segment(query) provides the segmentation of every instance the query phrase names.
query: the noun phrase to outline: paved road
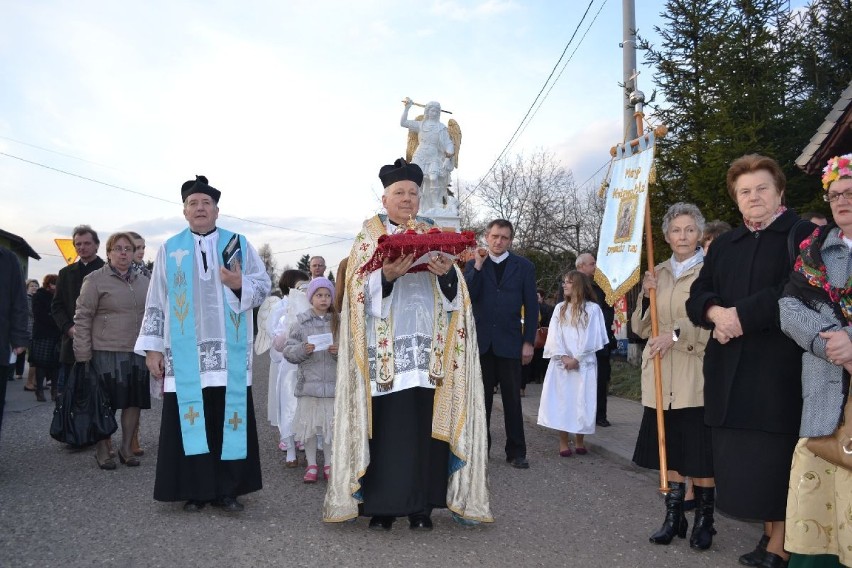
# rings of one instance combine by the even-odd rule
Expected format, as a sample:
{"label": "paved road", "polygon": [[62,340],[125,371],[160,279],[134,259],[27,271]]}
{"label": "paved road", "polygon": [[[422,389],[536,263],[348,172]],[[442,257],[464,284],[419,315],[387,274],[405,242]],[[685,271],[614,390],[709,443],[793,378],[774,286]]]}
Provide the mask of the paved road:
{"label": "paved road", "polygon": [[369,566],[666,567],[700,567],[737,566],[736,557],[753,546],[760,534],[758,526],[721,518],[713,549],[703,554],[692,551],[684,539],[667,547],[648,544],[647,537],[660,525],[663,511],[655,477],[630,465],[623,448],[632,448],[641,409],[633,402],[614,400],[611,418],[615,425],[588,439],[591,454],[583,457],[559,458],[556,433],[533,425],[540,386],[531,385],[524,400],[531,470],[513,470],[500,456],[504,441],[500,405],[495,409],[494,447],[489,474],[495,524],[465,529],[454,524],[445,510],[434,512],[435,531],[413,534],[403,518],[390,533],[368,532],[366,519],[337,525],[322,524],[320,513],[324,483],[308,486],[301,482],[302,469],[284,470],[275,430],[266,422],[267,357],[256,359],[255,403],[259,424],[264,490],[242,498],[247,510],[231,517],[209,507],[199,514],[184,514],[180,504],[157,503],[152,499],[160,410],[159,402],[143,413],[142,442],[147,452],[140,467],[107,472],[97,469],[92,449],[71,453],[47,436],[53,404],[35,402],[33,394],[22,392],[22,382],[10,383],[0,445],[0,567],[41,566],[284,566],[365,567]]}

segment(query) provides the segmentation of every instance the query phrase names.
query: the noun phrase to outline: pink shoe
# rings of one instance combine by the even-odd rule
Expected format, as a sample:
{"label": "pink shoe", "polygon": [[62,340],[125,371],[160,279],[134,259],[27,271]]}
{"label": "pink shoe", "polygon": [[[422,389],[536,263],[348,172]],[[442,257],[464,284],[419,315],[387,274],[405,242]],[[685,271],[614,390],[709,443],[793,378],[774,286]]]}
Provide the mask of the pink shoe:
{"label": "pink shoe", "polygon": [[330,478],[330,465],[324,465],[323,469],[323,473],[325,480],[329,480]]}
{"label": "pink shoe", "polygon": [[304,444],[300,441],[296,441],[295,443],[297,451],[304,451]]}
{"label": "pink shoe", "polygon": [[586,448],[584,447],[576,447],[575,450],[576,454],[579,455],[586,455],[588,452]]}
{"label": "pink shoe", "polygon": [[307,467],[306,472],[303,478],[304,483],[308,484],[312,484],[317,482],[318,473],[318,469],[316,465],[312,465]]}
{"label": "pink shoe", "polygon": [[288,442],[286,441],[280,441],[278,445],[279,450],[284,451],[286,452],[288,448]]}

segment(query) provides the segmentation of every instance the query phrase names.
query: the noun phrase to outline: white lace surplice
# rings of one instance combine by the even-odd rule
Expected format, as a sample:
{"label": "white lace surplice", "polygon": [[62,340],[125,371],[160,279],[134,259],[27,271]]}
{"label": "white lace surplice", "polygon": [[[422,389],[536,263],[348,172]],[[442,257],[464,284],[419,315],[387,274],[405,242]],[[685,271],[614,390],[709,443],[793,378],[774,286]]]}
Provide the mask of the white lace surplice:
{"label": "white lace surplice", "polygon": [[[269,294],[271,285],[265,266],[252,245],[247,242],[243,257],[241,298],[237,298],[233,292],[222,284],[219,274],[221,260],[217,254],[219,231],[205,237],[193,236],[196,243],[193,252],[193,281],[194,297],[191,302],[194,312],[202,388],[213,386],[227,386],[227,365],[246,365],[248,386],[252,384],[253,333],[253,308],[258,307]],[[170,321],[173,311],[169,302],[166,266],[166,251],[164,243],[158,251],[146,301],[145,313],[135,347],[136,353],[144,356],[146,351],[157,351],[165,354],[165,392],[175,392],[175,381],[170,336]],[[225,347],[224,301],[235,311],[244,314],[244,323],[247,327],[249,341],[245,361],[229,361]],[[204,270],[200,254],[202,250],[206,253],[208,269]]]}
{"label": "white lace surplice", "polygon": [[[372,397],[380,396],[414,387],[435,388],[429,379],[429,367],[433,333],[435,275],[427,271],[406,274],[396,280],[391,295],[382,299],[381,269],[370,273],[366,288],[367,338]],[[393,326],[395,371],[392,390],[379,391],[376,386],[376,334],[373,322],[377,318],[391,318]],[[460,306],[460,294],[451,302],[439,291],[444,311],[448,312],[458,310]]]}
{"label": "white lace surplice", "polygon": [[[587,301],[585,308],[590,319],[586,328],[576,327],[570,323],[570,307],[564,323],[559,318],[562,302],[555,307],[549,326],[548,338],[545,344],[543,356],[550,360],[543,385],[537,424],[560,431],[583,434],[594,434],[597,397],[597,363],[595,353],[608,343],[606,328],[602,311],[598,305]],[[561,363],[561,355],[568,355],[580,361],[579,369],[567,371]]]}

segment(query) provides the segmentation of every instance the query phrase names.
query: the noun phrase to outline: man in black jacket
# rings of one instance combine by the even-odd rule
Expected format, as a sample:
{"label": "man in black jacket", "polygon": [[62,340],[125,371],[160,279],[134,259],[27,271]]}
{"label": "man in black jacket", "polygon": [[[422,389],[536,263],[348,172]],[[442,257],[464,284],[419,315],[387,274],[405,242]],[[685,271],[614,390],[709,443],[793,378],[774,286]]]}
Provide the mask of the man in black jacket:
{"label": "man in black jacket", "polygon": [[2,427],[3,410],[5,403],[6,390],[8,379],[14,371],[15,361],[25,350],[29,342],[30,336],[28,329],[28,312],[25,287],[20,265],[16,255],[6,248],[0,247],[0,427]]}
{"label": "man in black jacket", "polygon": [[514,235],[512,223],[503,219],[495,219],[487,226],[485,238],[489,249],[476,254],[475,259],[467,262],[464,275],[470,294],[476,326],[485,396],[486,420],[489,426],[489,451],[490,447],[490,420],[495,385],[499,385],[503,403],[506,432],[506,460],[515,468],[528,469],[520,396],[522,365],[532,361],[539,309],[536,292],[535,267],[530,261],[509,251]]}
{"label": "man in black jacket", "polygon": [[592,278],[592,286],[596,296],[596,301],[602,310],[609,340],[609,344],[596,352],[597,364],[597,404],[596,425],[608,428],[611,424],[607,418],[607,403],[608,387],[611,376],[611,352],[616,343],[612,327],[614,319],[614,308],[605,301],[605,292],[593,281],[596,268],[596,259],[591,253],[583,253],[577,257],[575,265],[577,270]]}
{"label": "man in black jacket", "polygon": [[75,227],[72,237],[75,249],[79,257],[77,261],[59,270],[55,294],[51,306],[51,313],[62,333],[62,341],[60,358],[62,366],[58,381],[59,385],[58,392],[62,393],[65,378],[75,363],[73,349],[74,325],[74,316],[76,308],[76,302],[82,287],[83,279],[92,272],[104,266],[104,262],[97,254],[100,242],[97,234],[88,224]]}

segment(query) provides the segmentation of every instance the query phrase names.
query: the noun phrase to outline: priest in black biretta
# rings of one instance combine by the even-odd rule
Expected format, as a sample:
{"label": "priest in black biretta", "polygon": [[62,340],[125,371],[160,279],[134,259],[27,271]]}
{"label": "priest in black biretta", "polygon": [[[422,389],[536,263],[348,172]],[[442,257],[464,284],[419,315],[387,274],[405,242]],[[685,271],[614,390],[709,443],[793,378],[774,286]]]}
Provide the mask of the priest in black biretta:
{"label": "priest in black biretta", "polygon": [[396,182],[405,180],[415,182],[418,186],[422,186],[423,172],[419,165],[412,163],[407,163],[404,159],[400,158],[390,165],[385,165],[380,168],[379,176],[384,188],[386,188]]}
{"label": "priest in black biretta", "polygon": [[215,188],[209,185],[208,179],[202,175],[197,175],[195,180],[190,180],[183,183],[181,187],[181,199],[185,202],[188,196],[197,193],[205,194],[211,197],[217,205],[221,196],[221,192]]}
{"label": "priest in black biretta", "polygon": [[418,228],[432,229],[434,222],[418,215],[423,172],[419,166],[400,159],[381,167],[378,175],[385,189],[381,202],[386,212],[365,220],[348,259],[338,347],[338,376],[336,385],[331,468],[323,509],[324,521],[341,522],[361,515],[370,517],[369,529],[390,530],[398,517],[408,517],[410,530],[432,530],[432,510],[449,508],[458,523],[492,522],[486,476],[487,432],[483,385],[469,291],[460,281],[464,276],[452,260],[438,253],[426,255],[425,270],[409,270],[416,259],[411,252],[393,259],[384,258],[380,267],[370,267],[381,242],[389,242],[408,221],[416,219]]}

